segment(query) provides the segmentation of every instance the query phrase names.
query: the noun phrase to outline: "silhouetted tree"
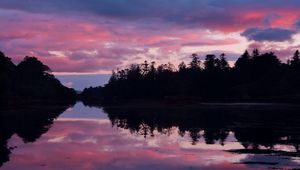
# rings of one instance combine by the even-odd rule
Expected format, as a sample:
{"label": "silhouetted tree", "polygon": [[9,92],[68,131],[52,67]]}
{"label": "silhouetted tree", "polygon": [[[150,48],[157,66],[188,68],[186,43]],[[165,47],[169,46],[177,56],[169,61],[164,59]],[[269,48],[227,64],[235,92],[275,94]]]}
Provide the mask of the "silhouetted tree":
{"label": "silhouetted tree", "polygon": [[116,72],[115,72],[113,69],[112,74],[109,80],[109,83],[113,83],[117,81],[118,80]]}
{"label": "silhouetted tree", "polygon": [[212,54],[210,54],[206,56],[204,63],[204,67],[206,71],[214,71],[216,69],[217,63],[216,56]]}
{"label": "silhouetted tree", "polygon": [[13,91],[12,86],[13,88],[13,80],[15,69],[16,66],[12,63],[10,58],[6,57],[0,50],[0,101],[2,97],[2,100],[8,96],[12,95]]}
{"label": "silhouetted tree", "polygon": [[239,71],[245,71],[250,69],[251,65],[251,57],[248,52],[247,50],[241,55],[240,59],[239,57],[235,63],[235,69]]}
{"label": "silhouetted tree", "polygon": [[101,102],[103,99],[103,88],[104,87],[100,86],[98,87],[92,88],[94,87],[85,88],[81,94],[80,95],[80,99],[85,103],[83,104],[88,103],[92,103],[96,102],[94,103]]}
{"label": "silhouetted tree", "polygon": [[258,57],[260,54],[258,49],[254,49],[253,52],[253,57]]}
{"label": "silhouetted tree", "polygon": [[181,72],[186,71],[187,67],[185,63],[183,62],[181,62],[178,66],[179,72]]}
{"label": "silhouetted tree", "polygon": [[144,75],[149,74],[147,73],[151,70],[150,69],[149,65],[147,61],[143,61],[145,62],[141,65],[142,69],[142,74]]}
{"label": "silhouetted tree", "polygon": [[300,54],[299,50],[295,50],[297,51],[295,52],[293,57],[291,61],[290,62],[292,63],[290,63],[292,67],[298,67],[300,64]]}
{"label": "silhouetted tree", "polygon": [[197,54],[192,54],[192,60],[189,65],[191,70],[199,71],[201,68],[201,62]]}
{"label": "silhouetted tree", "polygon": [[231,68],[230,67],[225,57],[225,55],[223,52],[220,56],[220,61],[219,62],[220,66],[219,66],[221,70],[226,71],[227,71]]}
{"label": "silhouetted tree", "polygon": [[26,57],[16,66],[11,62],[10,58],[6,57],[1,51],[0,53],[0,95],[0,100],[5,100],[12,99],[17,100],[18,98],[25,99],[75,99],[76,95],[75,91],[64,86],[52,75],[49,67],[45,65],[35,57]]}

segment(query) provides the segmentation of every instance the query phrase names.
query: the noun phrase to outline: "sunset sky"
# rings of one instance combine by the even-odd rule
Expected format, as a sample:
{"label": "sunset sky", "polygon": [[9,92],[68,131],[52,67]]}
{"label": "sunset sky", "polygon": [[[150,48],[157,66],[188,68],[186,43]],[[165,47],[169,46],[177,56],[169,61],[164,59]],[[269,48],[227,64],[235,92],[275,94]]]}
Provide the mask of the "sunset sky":
{"label": "sunset sky", "polygon": [[233,61],[246,49],[258,48],[263,51],[272,50],[284,61],[300,46],[300,0],[294,0],[168,0],[53,0],[49,1],[33,0],[0,0],[0,50],[10,57],[17,63],[26,55],[35,56],[51,67],[55,74],[109,73],[115,68],[125,66],[131,63],[138,63],[144,60],[154,60],[160,63],[172,62],[176,65],[180,61],[188,61],[191,53],[197,53],[201,55],[208,53],[214,53],[218,54],[223,51],[227,54],[228,60]]}

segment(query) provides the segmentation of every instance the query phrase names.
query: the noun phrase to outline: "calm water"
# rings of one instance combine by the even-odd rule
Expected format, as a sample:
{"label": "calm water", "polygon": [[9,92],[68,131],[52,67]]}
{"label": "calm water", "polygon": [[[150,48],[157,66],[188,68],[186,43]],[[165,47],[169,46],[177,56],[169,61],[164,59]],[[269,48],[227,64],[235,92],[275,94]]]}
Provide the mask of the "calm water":
{"label": "calm water", "polygon": [[0,112],[0,163],[1,169],[13,170],[18,169],[26,170],[55,169],[86,169],[90,170],[99,169],[129,169],[133,170],[150,169],[235,169],[293,169],[300,168],[299,148],[300,140],[300,109],[292,106],[262,105],[209,105],[196,109],[178,109],[173,108],[157,109],[122,109],[87,107],[78,102],[75,106],[28,106],[13,110],[5,109]]}

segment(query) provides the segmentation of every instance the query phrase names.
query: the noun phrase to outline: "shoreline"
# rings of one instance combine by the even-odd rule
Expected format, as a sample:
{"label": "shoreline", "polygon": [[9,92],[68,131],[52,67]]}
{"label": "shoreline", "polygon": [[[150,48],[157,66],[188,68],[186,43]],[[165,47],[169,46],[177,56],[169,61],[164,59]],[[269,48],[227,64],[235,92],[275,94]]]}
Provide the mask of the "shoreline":
{"label": "shoreline", "polygon": [[137,100],[121,101],[113,103],[111,103],[91,102],[91,103],[79,100],[76,102],[82,102],[84,105],[92,107],[116,108],[128,108],[145,109],[149,109],[153,108],[162,109],[166,108],[183,109],[187,108],[190,109],[205,108],[224,109],[229,108],[227,109],[239,108],[237,109],[243,108],[248,109],[257,108],[255,109],[262,108],[269,108],[273,109],[280,108],[300,108],[300,104],[298,103],[284,102],[251,102],[247,101],[243,102],[223,102],[217,101],[219,102],[211,101],[213,102],[203,101],[183,101],[161,100]]}
{"label": "shoreline", "polygon": [[77,101],[74,99],[75,100],[67,99],[66,100],[60,99],[26,99],[16,98],[12,99],[13,98],[5,100],[0,100],[0,106],[3,108],[16,107],[14,106],[23,107],[28,107],[32,106],[43,105],[47,106],[47,105],[51,106],[60,105],[71,105],[69,106],[76,104]]}

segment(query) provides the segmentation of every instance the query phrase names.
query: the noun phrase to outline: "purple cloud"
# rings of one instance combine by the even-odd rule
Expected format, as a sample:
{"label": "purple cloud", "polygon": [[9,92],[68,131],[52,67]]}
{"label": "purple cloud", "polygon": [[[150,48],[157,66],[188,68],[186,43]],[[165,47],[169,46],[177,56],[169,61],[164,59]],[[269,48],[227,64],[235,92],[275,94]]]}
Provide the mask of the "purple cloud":
{"label": "purple cloud", "polygon": [[279,28],[269,28],[265,29],[255,28],[250,28],[246,30],[241,34],[241,35],[246,37],[248,40],[261,41],[268,41],[279,42],[291,40],[293,35],[297,32],[294,31],[289,29]]}

